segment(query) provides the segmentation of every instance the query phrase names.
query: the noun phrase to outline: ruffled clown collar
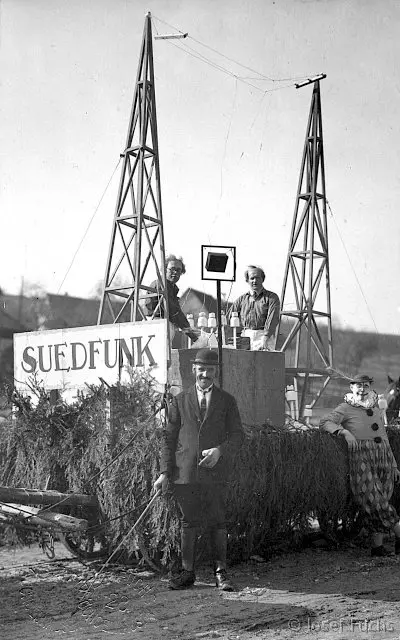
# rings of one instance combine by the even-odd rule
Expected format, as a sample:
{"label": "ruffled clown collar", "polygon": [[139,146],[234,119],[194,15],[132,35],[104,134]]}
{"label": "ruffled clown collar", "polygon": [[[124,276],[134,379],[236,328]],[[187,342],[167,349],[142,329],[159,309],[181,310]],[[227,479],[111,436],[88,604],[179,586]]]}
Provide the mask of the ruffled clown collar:
{"label": "ruffled clown collar", "polygon": [[370,390],[366,399],[362,401],[358,400],[352,392],[346,393],[344,397],[344,401],[348,404],[355,407],[359,407],[367,409],[371,409],[374,407],[378,406],[378,394],[374,390]]}

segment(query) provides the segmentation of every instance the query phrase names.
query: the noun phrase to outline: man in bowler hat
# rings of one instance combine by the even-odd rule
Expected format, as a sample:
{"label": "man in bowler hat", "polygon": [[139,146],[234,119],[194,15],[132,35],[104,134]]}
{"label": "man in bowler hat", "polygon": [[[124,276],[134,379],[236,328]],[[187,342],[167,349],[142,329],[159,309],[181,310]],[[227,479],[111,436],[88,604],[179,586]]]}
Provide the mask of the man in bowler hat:
{"label": "man in bowler hat", "polygon": [[192,364],[196,383],[173,398],[170,406],[168,422],[163,437],[160,466],[160,475],[154,484],[155,491],[170,485],[178,503],[181,514],[181,550],[182,570],[169,580],[170,589],[186,589],[195,583],[195,558],[197,536],[204,508],[210,532],[216,585],[220,590],[229,591],[234,589],[226,574],[227,537],[225,507],[226,484],[229,465],[240,448],[244,437],[241,420],[235,398],[214,384],[218,369],[218,352],[208,349],[199,349]]}

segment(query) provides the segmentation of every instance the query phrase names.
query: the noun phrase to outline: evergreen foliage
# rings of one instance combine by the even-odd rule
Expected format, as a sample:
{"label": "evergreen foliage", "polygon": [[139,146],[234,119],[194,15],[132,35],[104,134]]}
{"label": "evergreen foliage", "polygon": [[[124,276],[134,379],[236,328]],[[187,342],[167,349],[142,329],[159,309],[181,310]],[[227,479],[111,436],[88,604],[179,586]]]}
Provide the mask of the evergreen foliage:
{"label": "evergreen foliage", "polygon": [[[15,416],[0,424],[0,481],[3,486],[42,488],[47,485],[49,489],[98,495],[102,522],[106,521],[105,533],[111,552],[122,541],[150,499],[153,483],[159,472],[158,464],[163,422],[162,398],[149,375],[133,375],[130,384],[113,387],[92,387],[72,405],[60,400],[52,404],[48,393],[38,386],[33,386],[34,399],[18,393],[14,394]],[[349,499],[347,457],[344,441],[315,429],[292,431],[266,426],[248,429],[245,442],[235,462],[228,490],[229,552],[231,559],[248,557],[252,553],[268,554],[268,550],[284,539],[296,543],[310,530],[310,519],[317,517],[324,529],[334,533],[339,525],[350,527],[355,523],[355,511]],[[171,497],[167,495],[157,500],[139,529],[125,539],[121,547],[126,558],[141,554],[165,566],[179,549],[179,519]],[[388,430],[395,456],[400,460],[400,436],[397,425]],[[64,507],[64,512],[93,520],[93,514],[87,514],[83,507],[70,512]],[[398,508],[400,497],[397,490],[393,499]]]}

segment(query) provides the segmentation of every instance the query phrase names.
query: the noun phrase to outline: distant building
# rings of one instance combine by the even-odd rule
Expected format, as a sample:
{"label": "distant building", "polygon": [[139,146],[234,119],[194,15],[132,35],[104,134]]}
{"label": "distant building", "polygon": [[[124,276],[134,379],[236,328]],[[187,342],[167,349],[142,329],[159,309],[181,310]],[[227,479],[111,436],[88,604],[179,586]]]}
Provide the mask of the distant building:
{"label": "distant building", "polygon": [[213,296],[197,290],[189,288],[180,296],[180,304],[182,309],[185,314],[192,313],[194,316],[195,321],[197,321],[198,316],[201,311],[205,311],[207,315],[211,312],[217,313],[217,301]]}
{"label": "distant building", "polygon": [[[41,295],[27,297],[23,296],[3,294],[0,297],[0,302],[3,309],[14,321],[22,323],[26,331],[33,331],[43,329],[57,329],[96,325],[100,303],[98,299],[88,299],[62,295],[45,293]],[[105,308],[105,323],[113,323],[111,313]],[[129,321],[129,310],[127,309],[123,316],[121,321]]]}
{"label": "distant building", "polygon": [[[185,315],[192,314],[196,327],[200,312],[204,312],[208,318],[211,312],[217,313],[217,300],[212,296],[196,289],[188,288],[179,296],[180,300],[180,305]],[[181,332],[177,332],[174,337],[172,344],[172,348],[176,349],[187,348],[187,341]],[[225,310],[225,302],[222,300],[222,310]]]}
{"label": "distant building", "polygon": [[[13,335],[16,333],[27,331],[27,329],[18,319],[13,317],[4,309],[3,304],[0,307],[0,386],[4,383],[11,383],[13,376]],[[0,406],[0,419],[4,417]],[[0,405],[4,405],[4,399],[1,399]],[[2,392],[0,388],[0,397]]]}
{"label": "distant building", "polygon": [[[52,329],[60,329],[96,325],[100,303],[99,299],[86,299],[65,295],[49,294],[44,292],[37,295],[29,296],[11,295],[1,292],[0,297],[0,382],[11,379],[13,368],[13,337],[14,333]],[[106,308],[104,313],[105,323],[113,323],[111,313]],[[129,321],[129,308],[122,316],[121,321]]]}
{"label": "distant building", "polygon": [[5,339],[12,339],[14,333],[22,332],[27,331],[27,328],[16,318],[12,316],[4,310],[3,305],[0,308],[0,340]]}

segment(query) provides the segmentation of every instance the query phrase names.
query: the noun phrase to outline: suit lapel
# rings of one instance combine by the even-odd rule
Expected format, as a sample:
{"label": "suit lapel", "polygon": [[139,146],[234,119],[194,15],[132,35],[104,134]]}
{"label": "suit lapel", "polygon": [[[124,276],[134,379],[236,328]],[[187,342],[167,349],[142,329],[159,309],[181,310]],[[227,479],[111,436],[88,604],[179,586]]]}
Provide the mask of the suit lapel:
{"label": "suit lapel", "polygon": [[210,402],[206,416],[207,419],[210,418],[213,412],[218,405],[219,403],[220,397],[220,393],[218,388],[214,385],[211,394]]}
{"label": "suit lapel", "polygon": [[194,384],[190,390],[188,395],[189,399],[190,408],[193,412],[196,417],[196,419],[200,420],[200,410],[197,395],[196,387]]}
{"label": "suit lapel", "polygon": [[[190,409],[193,413],[198,421],[202,422],[201,421],[200,409],[198,399],[196,385],[194,385],[189,391],[188,398]],[[205,420],[208,420],[219,403],[221,396],[218,387],[214,386],[211,393],[210,403],[206,415]]]}

